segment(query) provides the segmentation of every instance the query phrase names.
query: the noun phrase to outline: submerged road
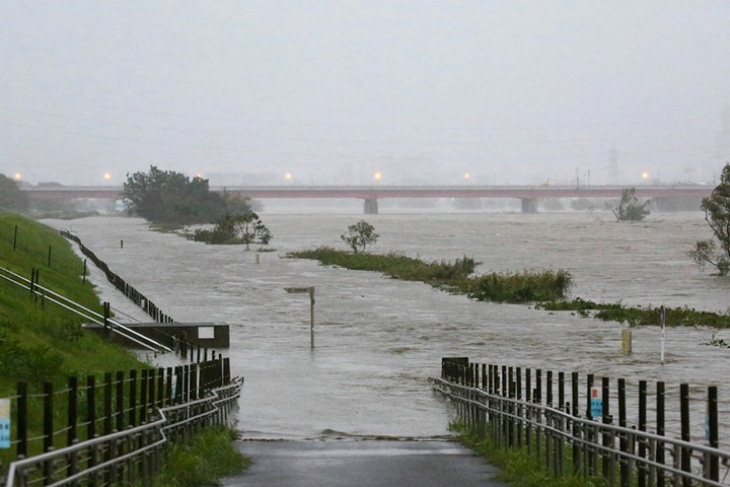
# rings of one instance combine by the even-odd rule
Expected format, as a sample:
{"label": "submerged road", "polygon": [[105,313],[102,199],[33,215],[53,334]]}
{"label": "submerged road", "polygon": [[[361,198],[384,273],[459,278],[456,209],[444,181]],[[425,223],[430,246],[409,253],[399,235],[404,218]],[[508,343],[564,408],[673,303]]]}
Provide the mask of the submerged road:
{"label": "submerged road", "polygon": [[375,440],[365,441],[351,440],[329,441],[244,441],[239,443],[239,450],[251,459],[253,465],[241,475],[223,480],[223,486],[292,487],[332,487],[336,486],[357,487],[417,487],[458,486],[507,487],[505,483],[493,479],[498,470],[458,443],[436,440],[410,441]]}

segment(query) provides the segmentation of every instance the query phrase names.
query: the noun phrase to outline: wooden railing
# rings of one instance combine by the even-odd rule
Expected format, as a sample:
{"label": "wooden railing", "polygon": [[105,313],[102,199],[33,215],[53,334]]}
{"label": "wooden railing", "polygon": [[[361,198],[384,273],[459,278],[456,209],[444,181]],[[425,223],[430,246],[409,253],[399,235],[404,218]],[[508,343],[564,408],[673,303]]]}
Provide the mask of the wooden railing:
{"label": "wooden railing", "polygon": [[[464,424],[494,445],[505,448],[524,448],[556,476],[571,474],[587,477],[602,477],[608,485],[635,486],[726,486],[730,452],[719,449],[717,387],[708,387],[706,400],[702,404],[706,411],[703,435],[692,436],[690,429],[690,405],[689,386],[683,383],[679,389],[679,438],[669,436],[667,419],[664,382],[657,382],[653,427],[647,422],[647,381],[640,381],[638,389],[638,420],[632,423],[627,416],[626,380],[619,378],[611,389],[611,379],[603,377],[599,385],[591,373],[582,382],[578,373],[565,374],[515,367],[470,363],[467,357],[443,358],[441,377],[431,379],[434,389],[450,399],[457,408],[457,421]],[[585,387],[585,415],[581,416],[581,386]],[[618,416],[611,415],[611,396],[617,399]],[[697,439],[705,437],[706,445]]]}
{"label": "wooden railing", "polygon": [[31,390],[26,382],[18,383],[17,395],[4,399],[10,402],[12,431],[11,450],[1,456],[10,465],[6,472],[0,469],[0,481],[7,486],[50,485],[108,485],[126,482],[130,485],[137,479],[148,479],[160,468],[164,444],[185,437],[203,427],[227,423],[229,414],[239,395],[244,380],[231,377],[229,359],[220,357],[210,361],[172,367],[106,373],[99,384],[94,376],[87,376],[85,385],[80,385],[77,377],[70,377],[67,387],[57,391],[52,383],[45,383],[39,391]]}

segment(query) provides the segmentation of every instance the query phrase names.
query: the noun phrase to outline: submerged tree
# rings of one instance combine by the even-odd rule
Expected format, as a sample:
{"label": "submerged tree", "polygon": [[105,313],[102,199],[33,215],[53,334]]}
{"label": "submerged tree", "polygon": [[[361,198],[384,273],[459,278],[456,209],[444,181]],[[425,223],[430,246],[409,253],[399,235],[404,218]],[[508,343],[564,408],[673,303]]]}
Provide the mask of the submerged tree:
{"label": "submerged tree", "polygon": [[241,213],[228,213],[219,218],[212,230],[199,229],[195,231],[193,238],[197,241],[202,241],[213,244],[246,244],[246,250],[250,250],[250,244],[256,244],[267,245],[272,240],[273,236],[269,229],[265,226],[257,214],[252,211]]}
{"label": "submerged tree", "polygon": [[128,211],[155,223],[165,223],[181,225],[213,222],[226,212],[226,203],[220,194],[209,191],[208,180],[197,177],[192,179],[179,172],[159,170],[156,166],[151,166],[149,172],[137,172],[128,176],[123,188],[123,194]]}
{"label": "submerged tree", "polygon": [[350,247],[352,248],[354,253],[364,252],[367,246],[376,243],[379,236],[374,230],[373,226],[364,220],[358,221],[358,223],[348,226],[347,232],[341,235],[341,239]]}
{"label": "submerged tree", "polygon": [[649,199],[641,204],[636,196],[636,189],[632,187],[623,190],[621,199],[619,203],[618,207],[610,209],[617,218],[617,222],[622,221],[641,221],[651,212],[645,208],[650,203]]}
{"label": "submerged tree", "polygon": [[716,268],[719,275],[724,276],[730,274],[730,163],[727,163],[723,169],[720,179],[720,184],[714,188],[710,196],[703,199],[700,207],[705,213],[705,218],[719,244],[719,253],[713,239],[696,242],[695,248],[687,254],[702,268],[708,264]]}

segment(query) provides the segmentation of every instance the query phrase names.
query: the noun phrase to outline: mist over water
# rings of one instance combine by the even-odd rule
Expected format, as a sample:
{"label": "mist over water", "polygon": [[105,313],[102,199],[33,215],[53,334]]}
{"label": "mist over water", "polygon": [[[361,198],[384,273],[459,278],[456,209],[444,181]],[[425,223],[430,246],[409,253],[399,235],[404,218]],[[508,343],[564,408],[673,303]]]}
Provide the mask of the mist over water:
{"label": "mist over water", "polygon": [[[704,345],[716,331],[699,328],[667,328],[667,364],[659,364],[659,327],[634,328],[633,355],[620,355],[621,324],[537,310],[528,306],[482,303],[436,290],[425,284],[393,280],[379,274],[324,267],[313,261],[283,258],[287,252],[325,245],[343,248],[338,235],[363,216],[356,211],[346,214],[293,214],[278,210],[260,214],[274,236],[275,252],[259,253],[260,263],[240,246],[208,246],[168,234],[151,232],[141,219],[102,217],[70,221],[48,221],[53,227],[70,229],[112,268],[179,322],[223,322],[231,325],[231,371],[246,378],[237,426],[247,438],[318,438],[336,436],[364,436],[433,437],[447,434],[452,407],[431,392],[426,378],[439,375],[441,356],[468,356],[474,361],[586,374],[626,379],[632,398],[639,380],[668,382],[668,411],[679,411],[675,390],[680,382],[691,383],[693,399],[703,399],[707,385],[719,384],[722,432],[728,430],[727,398],[730,387],[727,369],[730,350]],[[385,214],[366,217],[382,237],[372,251],[382,253],[393,251],[428,261],[472,256],[481,263],[477,272],[565,269],[575,278],[574,297],[633,305],[684,306],[725,313],[729,302],[730,281],[698,270],[685,254],[695,241],[711,236],[701,213],[654,214],[641,223],[615,223],[610,213],[502,214],[467,213]],[[92,277],[105,301],[133,316],[143,317],[94,270]],[[309,347],[309,300],[306,294],[286,294],[284,286],[315,286],[315,351]],[[693,431],[701,432],[705,406],[694,404]],[[715,336],[730,341],[730,332],[720,329]]]}

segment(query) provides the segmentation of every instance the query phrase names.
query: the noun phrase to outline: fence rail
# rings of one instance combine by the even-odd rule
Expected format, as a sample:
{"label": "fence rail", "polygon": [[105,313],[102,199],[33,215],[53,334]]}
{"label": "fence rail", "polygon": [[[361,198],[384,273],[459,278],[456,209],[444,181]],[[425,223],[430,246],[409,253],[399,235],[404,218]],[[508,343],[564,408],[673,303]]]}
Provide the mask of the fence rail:
{"label": "fence rail", "polygon": [[110,283],[142,309],[157,322],[162,323],[171,323],[175,321],[170,316],[166,314],[152,301],[127,282],[120,276],[112,271],[107,264],[96,255],[96,254],[83,244],[79,237],[65,230],[59,232],[62,236],[78,244],[81,252],[95,264],[106,276]]}
{"label": "fence rail", "polygon": [[47,301],[57,305],[89,321],[100,325],[145,349],[156,352],[172,352],[173,349],[131,329],[124,325],[110,318],[109,306],[105,302],[105,314],[101,314],[69,299],[39,284],[39,272],[36,268],[31,270],[31,280],[0,266],[0,279],[30,292],[30,296],[34,298],[40,298],[43,304]]}
{"label": "fence rail", "polygon": [[[625,379],[615,381],[618,412],[618,419],[611,414],[611,380],[603,377],[599,385],[590,373],[582,383],[578,373],[571,373],[567,382],[565,374],[546,371],[543,385],[543,371],[495,365],[470,363],[466,357],[443,358],[441,378],[431,378],[434,389],[450,399],[456,406],[458,419],[494,445],[505,448],[525,448],[558,477],[568,473],[587,477],[602,477],[609,485],[634,486],[727,486],[730,452],[718,449],[717,388],[711,385],[705,402],[706,416],[704,427],[707,445],[692,439],[690,432],[690,398],[688,384],[680,385],[680,438],[667,437],[665,386],[663,382],[657,382],[655,425],[651,427],[647,420],[647,382],[640,380],[638,391],[638,420],[632,424],[627,417],[627,397]],[[580,415],[581,385],[585,386],[585,416]],[[553,378],[559,379],[554,389]]]}
{"label": "fence rail", "polygon": [[243,379],[231,378],[229,359],[220,357],[209,361],[173,367],[137,370],[105,374],[102,382],[97,385],[96,376],[87,376],[85,387],[80,385],[77,377],[69,377],[68,387],[55,391],[52,383],[45,383],[41,391],[31,393],[26,383],[18,382],[18,393],[11,398],[12,423],[16,428],[10,445],[15,449],[14,457],[8,452],[1,456],[10,462],[6,480],[0,468],[0,483],[7,486],[56,485],[110,485],[124,481],[131,484],[136,478],[147,479],[159,469],[164,445],[169,441],[185,438],[197,429],[210,425],[225,424],[239,394]]}

